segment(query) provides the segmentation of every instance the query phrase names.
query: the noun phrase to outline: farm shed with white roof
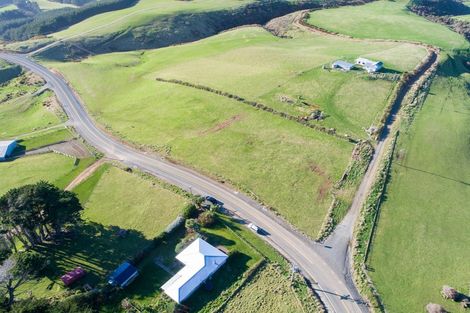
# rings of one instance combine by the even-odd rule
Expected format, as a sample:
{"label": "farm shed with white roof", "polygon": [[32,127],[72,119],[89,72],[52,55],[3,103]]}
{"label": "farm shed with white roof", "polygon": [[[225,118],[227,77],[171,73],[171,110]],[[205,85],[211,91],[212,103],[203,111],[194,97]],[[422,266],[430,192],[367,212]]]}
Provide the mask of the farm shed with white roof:
{"label": "farm shed with white roof", "polygon": [[11,140],[7,141],[0,141],[0,161],[2,161],[6,159],[11,156],[13,152],[17,145],[17,142],[14,140]]}

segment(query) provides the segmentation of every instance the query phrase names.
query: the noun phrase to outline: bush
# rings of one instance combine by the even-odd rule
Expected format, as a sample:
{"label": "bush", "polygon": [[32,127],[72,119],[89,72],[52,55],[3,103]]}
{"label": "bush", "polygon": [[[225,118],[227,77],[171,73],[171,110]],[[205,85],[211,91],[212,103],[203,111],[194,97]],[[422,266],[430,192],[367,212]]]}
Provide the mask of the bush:
{"label": "bush", "polygon": [[203,227],[209,227],[213,225],[215,221],[215,213],[212,211],[206,211],[199,215],[198,220],[199,224]]}
{"label": "bush", "polygon": [[183,214],[182,214],[184,219],[187,219],[196,218],[198,214],[197,206],[196,208],[195,204],[188,204],[183,210]]}
{"label": "bush", "polygon": [[188,233],[189,232],[199,232],[200,228],[200,226],[197,220],[195,219],[187,219],[185,223],[185,227]]}

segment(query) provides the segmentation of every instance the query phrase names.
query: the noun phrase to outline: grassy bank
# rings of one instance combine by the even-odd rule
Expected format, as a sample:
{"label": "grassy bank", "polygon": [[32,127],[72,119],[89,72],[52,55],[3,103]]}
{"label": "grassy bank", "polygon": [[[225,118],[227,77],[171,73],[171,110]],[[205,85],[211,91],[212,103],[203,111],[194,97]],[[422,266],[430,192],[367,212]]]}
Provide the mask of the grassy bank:
{"label": "grassy bank", "polygon": [[463,37],[453,32],[446,27],[429,21],[408,11],[406,7],[407,1],[401,0],[399,1],[376,1],[362,6],[352,7],[344,7],[336,9],[320,10],[311,13],[309,21],[312,25],[318,26],[325,29],[359,38],[391,39],[417,41],[437,46],[444,49],[448,49],[468,47],[468,44]]}
{"label": "grassy bank", "polygon": [[408,133],[402,135],[397,147],[392,167],[391,182],[381,210],[377,233],[370,258],[371,275],[384,302],[387,310],[391,312],[419,312],[429,302],[442,303],[448,310],[459,312],[458,305],[448,301],[443,301],[439,293],[440,288],[445,284],[452,285],[465,293],[468,289],[469,274],[468,261],[470,255],[467,249],[461,248],[470,244],[467,234],[468,226],[466,222],[470,217],[467,204],[470,200],[469,196],[470,161],[468,150],[469,97],[466,88],[470,77],[466,74],[459,59],[447,59],[431,87],[430,94]]}

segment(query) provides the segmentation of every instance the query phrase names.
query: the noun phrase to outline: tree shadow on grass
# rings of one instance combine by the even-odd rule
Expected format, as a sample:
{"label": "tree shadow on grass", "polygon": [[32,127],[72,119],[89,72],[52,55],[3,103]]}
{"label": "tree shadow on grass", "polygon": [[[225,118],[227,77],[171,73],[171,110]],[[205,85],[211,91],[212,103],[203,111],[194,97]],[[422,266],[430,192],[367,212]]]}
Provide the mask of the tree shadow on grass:
{"label": "tree shadow on grass", "polygon": [[74,228],[72,235],[63,237],[55,244],[49,243],[41,244],[34,249],[47,256],[50,264],[45,272],[45,276],[55,282],[60,282],[60,276],[78,266],[82,267],[88,273],[79,283],[80,285],[87,283],[93,286],[104,281],[105,277],[120,264],[124,261],[130,259],[134,254],[151,242],[146,239],[143,234],[135,230],[129,230],[125,238],[121,238],[116,234],[115,227],[107,227],[97,223],[87,222]]}

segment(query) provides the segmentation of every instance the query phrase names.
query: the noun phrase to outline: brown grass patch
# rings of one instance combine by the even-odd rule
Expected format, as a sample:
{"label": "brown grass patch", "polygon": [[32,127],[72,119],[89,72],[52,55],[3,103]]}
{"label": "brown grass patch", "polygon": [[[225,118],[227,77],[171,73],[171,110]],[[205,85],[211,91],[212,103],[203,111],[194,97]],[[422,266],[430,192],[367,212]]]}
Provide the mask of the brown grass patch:
{"label": "brown grass patch", "polygon": [[204,135],[217,132],[222,130],[230,126],[236,122],[241,120],[242,118],[243,117],[239,114],[237,115],[235,115],[226,120],[219,123],[213,127],[209,129],[202,132],[201,134]]}
{"label": "brown grass patch", "polygon": [[323,178],[323,181],[317,191],[317,199],[318,201],[322,201],[327,195],[333,184],[332,180],[330,178],[322,168],[315,164],[311,164],[310,166],[310,170]]}

